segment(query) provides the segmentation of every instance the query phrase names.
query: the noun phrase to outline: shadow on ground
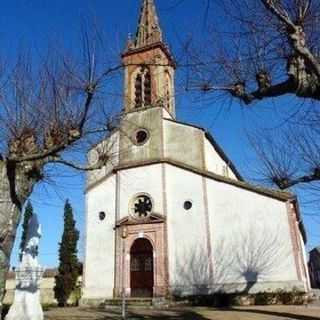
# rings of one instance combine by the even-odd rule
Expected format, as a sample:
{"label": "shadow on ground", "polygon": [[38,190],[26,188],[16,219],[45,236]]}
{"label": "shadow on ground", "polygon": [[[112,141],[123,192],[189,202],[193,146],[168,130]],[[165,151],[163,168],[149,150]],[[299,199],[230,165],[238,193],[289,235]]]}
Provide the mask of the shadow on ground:
{"label": "shadow on ground", "polygon": [[[181,320],[179,319],[188,320],[211,320],[208,318],[204,317],[196,312],[191,311],[187,310],[165,310],[159,311],[151,309],[149,310],[142,310],[141,312],[133,310],[127,313],[127,320],[147,320],[151,319],[160,320]],[[74,313],[66,312],[65,314],[61,313],[51,313],[49,312],[45,318],[47,320],[118,320],[122,319],[120,311],[111,309],[106,310],[102,310],[82,309],[82,312],[78,312]]]}
{"label": "shadow on ground", "polygon": [[[284,309],[262,308],[249,307],[245,308],[241,308],[216,309],[210,308],[199,308],[194,309],[189,308],[157,310],[144,308],[145,309],[130,309],[127,315],[128,320],[206,320],[220,319],[227,320],[239,320],[254,319],[258,320],[262,318],[264,319],[277,320],[320,320],[320,311],[318,316],[315,309],[309,310],[309,315],[306,307],[305,311],[303,308]],[[121,312],[119,308],[101,309],[77,308],[66,308],[64,309],[53,309],[46,313],[45,320],[121,320]],[[306,315],[298,314],[300,313],[306,313]]]}
{"label": "shadow on ground", "polygon": [[288,312],[284,312],[272,310],[264,310],[251,308],[245,309],[246,308],[237,309],[239,308],[235,309],[229,308],[231,309],[225,309],[225,311],[232,311],[238,313],[243,313],[241,312],[267,315],[277,317],[281,320],[281,318],[297,320],[318,320],[320,319],[320,315],[319,313],[319,317],[295,314]]}
{"label": "shadow on ground", "polygon": [[176,312],[178,311],[174,312],[162,312],[158,314],[154,314],[146,315],[147,314],[142,315],[131,313],[128,319],[131,320],[145,320],[156,319],[161,320],[159,319],[168,320],[182,320],[180,319],[187,320],[209,320],[211,319],[202,316],[195,312],[190,311],[180,312]]}

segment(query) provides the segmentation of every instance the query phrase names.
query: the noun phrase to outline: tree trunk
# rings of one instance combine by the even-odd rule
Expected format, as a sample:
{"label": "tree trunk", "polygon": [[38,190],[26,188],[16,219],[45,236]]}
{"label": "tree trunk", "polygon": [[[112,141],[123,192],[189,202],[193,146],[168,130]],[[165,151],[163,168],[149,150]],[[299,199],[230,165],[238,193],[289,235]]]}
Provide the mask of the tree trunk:
{"label": "tree trunk", "polygon": [[36,182],[35,180],[26,175],[25,166],[18,168],[15,165],[9,164],[3,161],[0,161],[0,316],[2,311],[2,305],[5,293],[5,288],[6,278],[10,263],[10,258],[16,236],[17,229],[21,218],[21,210],[25,201],[31,193],[33,187]]}

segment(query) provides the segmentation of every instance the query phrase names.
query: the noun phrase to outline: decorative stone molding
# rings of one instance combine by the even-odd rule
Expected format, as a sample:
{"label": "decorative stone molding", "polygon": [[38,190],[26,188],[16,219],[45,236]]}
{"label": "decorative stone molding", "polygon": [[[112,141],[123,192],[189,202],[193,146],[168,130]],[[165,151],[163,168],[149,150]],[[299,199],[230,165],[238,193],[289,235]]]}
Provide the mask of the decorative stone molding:
{"label": "decorative stone molding", "polygon": [[[127,217],[117,224],[116,228],[117,232],[117,243],[119,244],[116,249],[116,285],[114,293],[115,297],[121,297],[122,291],[124,286],[127,297],[130,296],[131,292],[130,283],[130,251],[133,244],[137,239],[142,238],[148,239],[152,244],[154,252],[154,284],[153,297],[161,297],[166,295],[168,282],[165,262],[167,253],[165,251],[165,226],[164,219],[157,216],[155,220],[155,215],[151,215],[149,223],[138,224]],[[126,238],[122,237],[125,228]]]}

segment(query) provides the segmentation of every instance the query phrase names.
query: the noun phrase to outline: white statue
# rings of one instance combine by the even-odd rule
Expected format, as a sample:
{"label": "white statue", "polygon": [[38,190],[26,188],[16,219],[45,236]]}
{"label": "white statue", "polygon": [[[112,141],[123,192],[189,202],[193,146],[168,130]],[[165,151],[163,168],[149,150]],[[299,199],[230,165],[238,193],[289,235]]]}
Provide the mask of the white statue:
{"label": "white statue", "polygon": [[40,292],[39,287],[43,272],[43,268],[39,264],[37,259],[38,255],[38,249],[41,236],[41,227],[38,221],[37,215],[33,214],[29,222],[25,249],[24,249],[20,266],[16,270],[16,287],[14,301],[5,320],[43,320],[43,311],[40,302]]}

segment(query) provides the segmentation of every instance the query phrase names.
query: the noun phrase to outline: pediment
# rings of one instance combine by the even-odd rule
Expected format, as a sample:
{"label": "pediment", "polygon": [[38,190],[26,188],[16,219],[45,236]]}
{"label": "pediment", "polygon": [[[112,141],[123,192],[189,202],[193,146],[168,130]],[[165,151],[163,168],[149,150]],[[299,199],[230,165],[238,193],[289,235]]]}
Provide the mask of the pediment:
{"label": "pediment", "polygon": [[130,225],[147,224],[160,223],[164,223],[166,219],[163,215],[153,213],[149,216],[145,218],[135,218],[131,216],[127,216],[122,219],[117,221],[116,226],[117,227],[119,227],[125,225]]}

